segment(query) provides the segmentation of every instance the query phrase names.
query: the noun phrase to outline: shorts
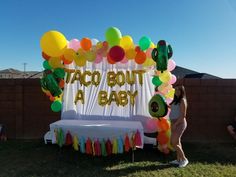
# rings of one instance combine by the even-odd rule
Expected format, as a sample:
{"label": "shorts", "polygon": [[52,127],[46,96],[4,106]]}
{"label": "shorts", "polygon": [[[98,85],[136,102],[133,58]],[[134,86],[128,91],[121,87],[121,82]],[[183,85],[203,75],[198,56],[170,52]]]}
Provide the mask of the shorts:
{"label": "shorts", "polygon": [[[184,132],[185,131],[187,127],[187,122],[185,118],[183,122],[178,124],[175,129],[176,130],[174,130],[176,134],[180,137],[181,137]],[[172,120],[171,124],[172,122],[172,124],[176,121],[178,120]]]}

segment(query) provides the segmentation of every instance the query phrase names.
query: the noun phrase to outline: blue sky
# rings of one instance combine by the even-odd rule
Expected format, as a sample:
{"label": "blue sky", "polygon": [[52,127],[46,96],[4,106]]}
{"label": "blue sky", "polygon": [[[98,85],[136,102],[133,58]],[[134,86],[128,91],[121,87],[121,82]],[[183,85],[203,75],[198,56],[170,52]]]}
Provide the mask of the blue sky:
{"label": "blue sky", "polygon": [[27,63],[26,70],[42,70],[42,62],[40,44],[39,46],[41,36],[47,31],[52,30],[57,30],[63,33],[68,40],[75,38],[80,39],[84,37],[95,38],[104,41],[106,29],[111,26],[119,28],[123,35],[131,35],[136,44],[142,36],[149,36],[156,44],[160,39],[164,39],[172,45],[174,52],[173,58],[178,65],[190,69],[219,76],[225,78],[236,78],[236,1],[232,0],[144,0],[123,0],[115,1],[109,0],[91,1],[77,0],[72,1],[58,0],[8,0],[6,1],[0,1],[0,49],[1,53],[0,58],[0,69],[13,68],[23,70],[23,62]]}

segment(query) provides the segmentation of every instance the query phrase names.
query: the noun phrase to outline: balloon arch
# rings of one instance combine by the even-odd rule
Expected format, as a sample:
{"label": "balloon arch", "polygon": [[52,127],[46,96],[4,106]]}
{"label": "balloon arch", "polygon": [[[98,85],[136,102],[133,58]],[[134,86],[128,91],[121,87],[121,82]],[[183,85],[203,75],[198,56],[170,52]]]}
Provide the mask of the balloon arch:
{"label": "balloon arch", "polygon": [[[61,33],[57,31],[48,31],[41,37],[40,44],[42,51],[44,73],[41,83],[42,90],[49,98],[52,103],[51,106],[52,111],[57,112],[61,111],[62,107],[63,91],[64,86],[67,81],[64,76],[69,73],[65,67],[73,63],[78,67],[84,67],[88,63],[98,64],[105,61],[110,65],[121,64],[125,65],[131,61],[138,65],[142,68],[148,70],[154,70],[154,74],[152,80],[153,85],[156,88],[152,98],[149,102],[149,112],[152,117],[157,119],[148,125],[151,127],[153,123],[156,124],[158,135],[157,139],[160,145],[159,149],[168,154],[170,147],[169,141],[170,137],[170,125],[168,117],[170,110],[168,105],[172,102],[175,90],[172,85],[176,82],[176,76],[170,73],[176,66],[175,62],[172,58],[173,52],[171,47],[165,40],[161,40],[155,45],[149,37],[145,36],[141,37],[137,45],[133,41],[132,37],[128,35],[123,36],[118,28],[114,27],[111,27],[106,30],[105,37],[106,41],[99,41],[96,39],[92,39],[85,37],[80,40],[74,39],[67,41],[66,37]],[[86,84],[86,80],[82,79],[79,81],[83,84]],[[122,99],[117,102],[123,106],[122,104]],[[90,77],[93,73],[87,73]]]}

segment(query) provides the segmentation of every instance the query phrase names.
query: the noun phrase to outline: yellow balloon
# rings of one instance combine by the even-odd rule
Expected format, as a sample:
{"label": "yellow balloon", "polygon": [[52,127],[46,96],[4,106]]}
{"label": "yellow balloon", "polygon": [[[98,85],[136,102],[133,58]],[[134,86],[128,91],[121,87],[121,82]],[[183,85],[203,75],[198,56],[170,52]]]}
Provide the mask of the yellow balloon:
{"label": "yellow balloon", "polygon": [[82,67],[86,64],[86,58],[84,54],[80,53],[79,52],[76,56],[75,54],[74,61],[75,62],[77,66]]}
{"label": "yellow balloon", "polygon": [[151,48],[155,48],[155,45],[152,41],[150,47]]}
{"label": "yellow balloon", "polygon": [[92,62],[96,59],[96,53],[93,51],[87,51],[85,54],[85,59],[86,57],[87,61]]}
{"label": "yellow balloon", "polygon": [[126,53],[126,58],[130,60],[135,58],[136,54],[136,52],[134,48],[131,48],[127,50]]}
{"label": "yellow balloon", "polygon": [[153,59],[151,58],[147,58],[143,64],[141,64],[145,67],[147,67],[155,65],[155,63]]}
{"label": "yellow balloon", "polygon": [[64,53],[64,57],[66,60],[70,62],[74,60],[74,56],[76,55],[75,51],[72,49],[65,49]]}
{"label": "yellow balloon", "polygon": [[170,88],[170,91],[164,96],[167,98],[169,98],[173,99],[174,98],[175,90],[173,87],[171,90]]}
{"label": "yellow balloon", "polygon": [[101,49],[103,47],[103,43],[102,42],[98,42],[96,45],[96,49]]}
{"label": "yellow balloon", "polygon": [[59,101],[62,102],[63,94],[60,95],[56,97],[55,96],[55,101]]}
{"label": "yellow balloon", "polygon": [[44,34],[41,38],[40,43],[41,49],[42,47],[43,52],[52,57],[58,57],[62,55],[64,51],[64,50],[67,46],[67,41],[64,35],[61,33],[57,31],[49,31],[45,33]]}
{"label": "yellow balloon", "polygon": [[56,68],[64,68],[63,63],[62,65],[61,60],[62,59],[58,58],[54,57],[56,58],[50,58],[48,62],[51,67],[55,69]]}
{"label": "yellow balloon", "polygon": [[171,73],[169,71],[165,71],[159,75],[160,80],[164,83],[170,82],[169,81],[171,78]]}
{"label": "yellow balloon", "polygon": [[133,38],[132,40],[131,36],[130,36],[126,35],[128,36],[123,36],[120,41],[120,46],[124,48],[123,49],[127,50],[128,49],[132,47],[133,43]]}

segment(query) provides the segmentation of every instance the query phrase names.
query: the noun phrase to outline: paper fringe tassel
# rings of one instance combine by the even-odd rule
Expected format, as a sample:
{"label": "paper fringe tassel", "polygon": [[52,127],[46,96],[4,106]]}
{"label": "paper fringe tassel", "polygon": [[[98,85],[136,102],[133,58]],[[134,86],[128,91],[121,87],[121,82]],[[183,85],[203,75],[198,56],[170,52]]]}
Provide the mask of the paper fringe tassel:
{"label": "paper fringe tassel", "polygon": [[127,133],[123,142],[123,139],[121,135],[118,139],[114,138],[112,142],[111,142],[109,138],[107,141],[104,139],[100,141],[97,139],[93,141],[88,137],[86,141],[84,137],[78,138],[75,134],[72,138],[72,136],[69,130],[64,138],[64,133],[62,129],[60,128],[59,130],[57,129],[54,130],[54,133],[52,138],[54,142],[55,142],[61,147],[64,145],[72,145],[75,151],[79,151],[79,149],[81,153],[84,153],[95,156],[105,156],[113,154],[121,154],[125,152],[129,152],[130,148],[136,149],[136,146],[142,146],[142,141],[141,136],[139,131],[138,129],[136,133],[133,133],[131,138],[130,139]]}

